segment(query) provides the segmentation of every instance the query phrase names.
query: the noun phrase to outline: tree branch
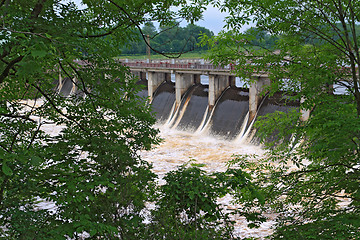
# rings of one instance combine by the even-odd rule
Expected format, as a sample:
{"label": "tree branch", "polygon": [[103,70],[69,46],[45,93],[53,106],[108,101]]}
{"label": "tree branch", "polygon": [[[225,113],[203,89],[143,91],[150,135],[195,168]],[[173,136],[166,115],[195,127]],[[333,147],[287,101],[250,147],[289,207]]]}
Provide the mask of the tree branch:
{"label": "tree branch", "polygon": [[27,116],[22,115],[8,114],[4,113],[0,113],[0,117],[1,116],[12,118],[17,118],[33,122],[34,123],[36,123],[36,121],[32,119]]}
{"label": "tree branch", "polygon": [[[292,21],[283,17],[279,16],[276,16],[276,18],[280,18],[281,20],[285,22],[289,22],[300,29],[308,31],[316,36],[317,36],[326,41],[344,54],[348,56],[348,54],[345,50],[344,52],[343,46],[342,46],[331,38],[330,36],[323,32],[315,26],[314,26],[309,22],[305,20],[304,19],[302,23],[304,23],[309,26],[308,27],[300,25],[298,18],[297,21]],[[257,6],[262,9],[262,10],[270,16],[275,18],[271,11],[268,11],[268,9],[262,5]]]}
{"label": "tree branch", "polygon": [[[113,34],[115,31],[116,30],[120,27],[122,27],[122,25],[118,25],[116,26],[108,31],[108,32],[100,34],[88,35],[79,35],[80,38],[96,38],[103,37]],[[129,28],[135,24],[132,23],[127,25],[126,26],[124,29],[125,30]]]}
{"label": "tree branch", "polygon": [[48,95],[44,92],[43,92],[41,88],[34,84],[30,84],[41,93],[55,110],[58,113],[62,116],[74,123],[82,130],[86,132],[88,132],[88,130],[83,127],[83,126],[70,116],[69,116],[65,114],[59,109],[56,107],[54,103]]}
{"label": "tree branch", "polygon": [[15,33],[17,33],[31,35],[39,36],[39,37],[52,41],[52,39],[43,35],[42,33],[38,33],[25,31],[18,31],[11,29],[2,27],[1,29],[0,27],[0,30],[7,31]]}
{"label": "tree branch", "polygon": [[48,0],[38,0],[38,1],[35,6],[30,15],[30,19],[36,19],[39,15],[41,12],[43,8],[44,3]]}
{"label": "tree branch", "polygon": [[20,56],[16,58],[11,61],[4,70],[0,76],[0,85],[4,80],[9,74],[10,69],[17,63],[21,61],[22,60],[24,56]]}

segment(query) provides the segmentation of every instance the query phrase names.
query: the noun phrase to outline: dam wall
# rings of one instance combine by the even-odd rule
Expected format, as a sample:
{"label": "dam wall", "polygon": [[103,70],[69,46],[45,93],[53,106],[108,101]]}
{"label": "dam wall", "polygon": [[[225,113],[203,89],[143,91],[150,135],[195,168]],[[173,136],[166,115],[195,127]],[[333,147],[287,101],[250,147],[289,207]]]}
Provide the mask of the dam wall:
{"label": "dam wall", "polygon": [[[142,85],[143,89],[137,95],[148,100],[159,123],[165,124],[172,128],[194,132],[206,133],[229,140],[245,138],[251,135],[250,139],[256,139],[256,131],[251,127],[258,117],[277,111],[287,112],[295,108],[302,112],[302,120],[306,120],[309,115],[309,111],[299,110],[299,103],[283,101],[288,98],[280,93],[271,97],[266,96],[267,87],[271,84],[268,74],[252,74],[249,88],[238,87],[235,83],[237,80],[231,65],[219,67],[197,61],[193,62],[176,62],[172,63],[167,62],[147,63],[131,62],[125,63],[131,72],[138,80],[138,84]],[[65,97],[80,93],[77,89],[77,79],[63,78],[60,73],[57,88],[58,93]],[[204,77],[207,79],[206,83],[201,84]]]}

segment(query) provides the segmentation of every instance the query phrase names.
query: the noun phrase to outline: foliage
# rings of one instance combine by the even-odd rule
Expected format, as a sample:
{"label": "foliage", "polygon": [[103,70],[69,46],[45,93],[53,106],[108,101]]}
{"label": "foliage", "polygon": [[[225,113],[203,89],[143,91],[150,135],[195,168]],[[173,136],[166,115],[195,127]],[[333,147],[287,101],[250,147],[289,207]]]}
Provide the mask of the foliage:
{"label": "foliage", "polygon": [[[151,223],[148,228],[149,239],[233,239],[233,223],[230,219],[231,215],[241,212],[228,210],[225,212],[221,205],[217,202],[218,198],[224,197],[227,193],[237,197],[237,203],[244,202],[244,199],[255,201],[257,198],[262,203],[262,197],[261,193],[251,181],[252,177],[241,168],[230,168],[224,172],[218,172],[210,174],[201,169],[202,165],[191,163],[187,163],[175,170],[168,172],[164,178],[167,182],[159,188],[159,195],[156,202],[158,206],[153,210]],[[253,214],[244,215],[253,225],[262,221]]]}
{"label": "foliage", "polygon": [[206,34],[213,37],[213,33],[209,30],[203,27],[198,26],[193,24],[189,24],[185,27],[180,27],[179,23],[164,25],[160,26],[159,32],[154,25],[150,22],[142,27],[141,31],[134,32],[137,37],[137,41],[132,41],[127,44],[127,46],[122,49],[123,54],[146,54],[147,45],[143,39],[143,35],[148,36],[151,48],[152,48],[151,54],[163,53],[169,56],[174,56],[178,57],[179,53],[196,52],[207,50],[207,46],[199,46],[200,38],[199,40],[200,34]]}
{"label": "foliage", "polygon": [[270,35],[269,33],[264,30],[253,27],[250,27],[250,28],[245,31],[244,30],[244,35],[247,35],[249,38],[249,42],[248,47],[258,47],[271,50],[274,50],[275,42],[279,39],[277,38],[279,37]]}
{"label": "foliage", "polygon": [[[279,90],[284,91],[293,99],[301,102],[300,110],[311,110],[310,118],[305,122],[298,122],[298,114],[292,112],[285,114],[277,113],[267,116],[259,126],[263,129],[265,138],[275,132],[278,139],[283,139],[283,143],[271,148],[265,160],[251,170],[257,174],[259,183],[263,185],[268,206],[278,213],[278,226],[273,237],[288,239],[359,239],[359,187],[360,171],[359,167],[360,133],[360,93],[359,66],[360,62],[358,26],[360,1],[304,1],[288,0],[280,1],[262,0],[240,1],[226,0],[215,2],[224,11],[228,11],[227,26],[233,29],[213,38],[203,37],[203,41],[211,45],[210,57],[217,64],[237,63],[235,72],[245,79],[250,79],[253,73],[268,74],[272,84],[266,89],[271,94]],[[240,31],[243,25],[254,21],[256,28],[275,36],[280,36],[273,50],[247,47],[255,37]],[[289,133],[293,137],[288,140]]]}
{"label": "foliage", "polygon": [[[80,8],[72,1],[46,0],[32,0],[10,1],[0,1],[0,16],[2,23],[0,31],[0,198],[0,237],[4,239],[77,239],[83,236],[108,239],[135,239],[143,222],[142,212],[146,201],[153,190],[154,175],[150,170],[150,165],[139,158],[139,150],[150,149],[151,145],[158,142],[157,131],[151,127],[155,120],[151,116],[149,108],[136,94],[138,87],[126,68],[113,59],[120,54],[120,49],[126,41],[135,37],[134,31],[150,19],[158,20],[162,24],[170,24],[176,16],[194,20],[200,17],[201,7],[187,8],[187,3],[183,1],[156,0],[148,1],[83,0],[84,7]],[[71,96],[66,97],[58,92],[56,83],[60,74],[74,82],[76,86]],[[180,9],[178,14],[170,10],[172,5]]]}

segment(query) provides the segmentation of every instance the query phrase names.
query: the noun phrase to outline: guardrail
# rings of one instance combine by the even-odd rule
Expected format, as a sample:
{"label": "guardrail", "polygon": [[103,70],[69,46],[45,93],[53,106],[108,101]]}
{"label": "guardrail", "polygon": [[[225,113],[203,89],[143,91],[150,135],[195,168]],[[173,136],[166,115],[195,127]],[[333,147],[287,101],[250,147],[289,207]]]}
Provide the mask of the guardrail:
{"label": "guardrail", "polygon": [[211,70],[226,71],[230,71],[234,70],[234,65],[230,64],[225,66],[216,66],[212,64],[189,63],[185,64],[186,63],[171,63],[165,62],[155,63],[135,62],[129,62],[127,63],[122,63],[126,66],[130,67],[147,68],[155,68],[160,69],[158,68],[167,69],[182,69],[203,70]]}

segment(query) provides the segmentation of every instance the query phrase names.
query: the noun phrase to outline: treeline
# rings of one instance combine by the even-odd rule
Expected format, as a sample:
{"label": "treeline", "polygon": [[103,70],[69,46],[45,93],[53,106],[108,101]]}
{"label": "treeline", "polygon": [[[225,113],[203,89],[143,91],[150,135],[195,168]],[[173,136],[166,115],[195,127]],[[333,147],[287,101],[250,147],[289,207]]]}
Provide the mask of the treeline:
{"label": "treeline", "polygon": [[[158,30],[151,21],[142,27],[141,31],[134,32],[134,35],[131,39],[121,50],[123,55],[146,55],[148,48],[146,41],[149,41],[151,48],[151,54],[163,53],[164,54],[206,51],[209,46],[200,46],[199,43],[201,34],[205,34],[210,37],[214,36],[213,32],[206,28],[192,24],[190,24],[185,27],[181,27],[177,25],[171,27],[167,26],[160,26]],[[272,50],[276,50],[276,43],[284,36],[280,35],[274,35],[264,30],[252,26],[243,33],[248,43],[244,46],[250,48],[257,47]],[[321,45],[323,42],[311,34],[304,36],[303,43],[313,45]],[[360,25],[356,25],[356,34],[360,36]],[[342,28],[339,24],[338,29]]]}
{"label": "treeline", "polygon": [[[274,35],[264,30],[254,27],[252,27],[244,31],[244,38],[247,39],[248,44],[245,44],[245,47],[251,48],[256,47],[272,50],[276,50],[276,46],[277,42],[285,36],[283,35]],[[305,35],[301,34],[302,39],[303,39],[302,43],[308,45],[323,45],[326,41],[320,38],[314,33],[308,33]],[[332,36],[334,41],[338,41],[340,39],[336,35],[335,30],[331,28],[327,28],[326,31]],[[355,31],[356,36],[360,36],[360,25],[355,25]],[[343,26],[339,23],[333,25],[340,31],[345,31]],[[349,33],[349,35],[352,39],[353,33]],[[351,26],[347,26],[349,30]]]}
{"label": "treeline", "polygon": [[244,35],[247,36],[248,42],[249,43],[244,46],[250,47],[248,48],[257,47],[274,50],[276,43],[279,39],[279,36],[272,35],[267,32],[268,31],[263,30],[253,27],[251,27],[244,32]]}
{"label": "treeline", "polygon": [[134,32],[134,37],[122,49],[122,54],[129,55],[133,55],[137,54],[144,55],[147,53],[147,45],[145,40],[148,40],[150,45],[153,50],[151,50],[151,54],[162,53],[183,53],[191,51],[197,52],[206,50],[208,48],[205,46],[201,47],[198,43],[200,42],[199,37],[203,33],[209,36],[214,36],[213,32],[206,28],[192,24],[190,24],[185,27],[181,27],[177,25],[172,27],[166,26],[160,26],[158,30],[153,23],[149,22],[142,27],[141,31]]}

